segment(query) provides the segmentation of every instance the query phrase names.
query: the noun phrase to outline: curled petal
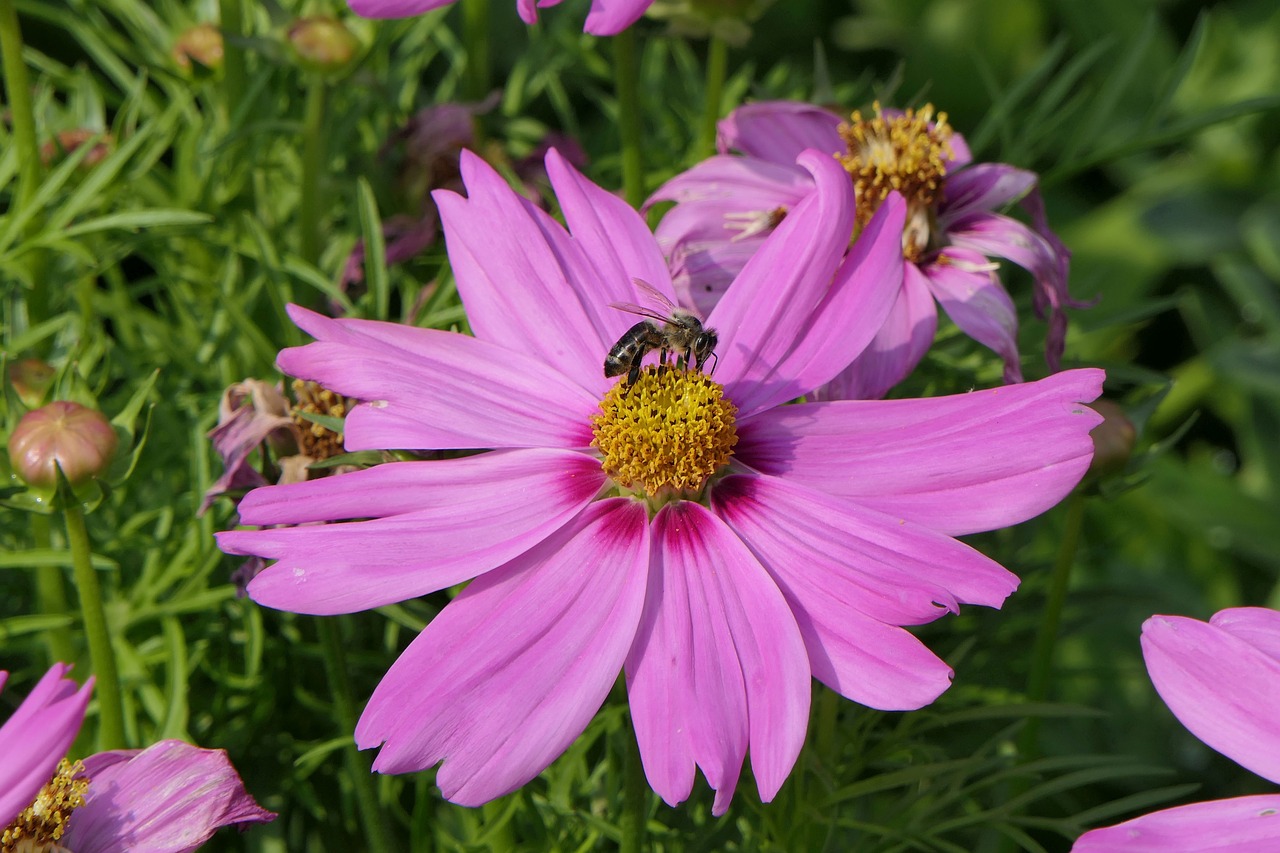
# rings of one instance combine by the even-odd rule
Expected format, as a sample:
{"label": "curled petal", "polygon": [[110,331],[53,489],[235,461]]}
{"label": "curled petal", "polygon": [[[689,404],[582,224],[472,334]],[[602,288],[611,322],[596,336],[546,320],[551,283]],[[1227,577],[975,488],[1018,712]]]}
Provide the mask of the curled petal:
{"label": "curled petal", "polygon": [[446,799],[465,805],[478,805],[516,789],[537,775],[572,743],[600,706],[617,676],[634,637],[643,602],[649,539],[644,508],[632,501],[613,499],[593,503],[572,523],[512,562],[475,580],[432,621],[398,659],[376,689],[357,726],[355,736],[360,748],[383,747],[373,765],[378,772],[399,773],[420,770],[444,760],[436,779]]}
{"label": "curled petal", "polygon": [[732,150],[776,164],[791,165],[805,149],[815,149],[826,154],[836,154],[846,147],[837,130],[843,119],[834,113],[807,103],[791,101],[763,101],[740,106],[718,124],[717,147],[722,154]]}
{"label": "curled petal", "polygon": [[1095,369],[1070,370],[1039,381],[946,397],[912,400],[818,402],[782,407],[761,413],[741,423],[735,455],[757,471],[789,479],[953,536],[1011,525],[1041,513],[1058,502],[1080,481],[1092,457],[1093,445],[1088,433],[1102,418],[1081,403],[1095,399],[1101,391],[1103,372]]}
{"label": "curled petal", "polygon": [[938,211],[938,225],[944,232],[953,221],[975,212],[996,210],[1020,199],[1036,187],[1038,179],[1035,173],[999,163],[985,163],[971,166],[953,174],[947,175],[942,188],[942,197]]}
{"label": "curled petal", "polygon": [[[49,669],[0,729],[0,756],[4,757],[0,770],[0,828],[6,826],[24,809],[30,805],[43,786],[50,780],[59,762],[63,759],[79,731],[92,689],[92,677],[81,687],[66,676],[72,667],[59,662]],[[4,683],[8,674],[0,670],[0,688]]]}
{"label": "curled petal", "polygon": [[1072,847],[1072,853],[1197,853],[1263,851],[1280,849],[1280,795],[1261,795],[1205,802],[1159,811],[1115,826],[1093,830],[1082,835]]}
{"label": "curled petal", "polygon": [[808,666],[800,633],[781,593],[744,546],[720,520],[698,504],[684,502],[666,506],[654,520],[655,546],[644,616],[627,664],[629,698],[644,765],[652,786],[669,804],[686,799],[692,787],[694,765],[701,767],[716,795],[712,813],[723,814],[731,801],[748,743],[761,798],[769,802],[785,780],[803,745],[810,697]]}
{"label": "curled petal", "polygon": [[103,752],[85,759],[85,774],[90,780],[84,806],[76,810],[61,844],[77,853],[117,853],[122,850],[144,850],[150,853],[185,853],[198,849],[222,826],[271,822],[277,815],[260,807],[246,789],[224,751],[201,749],[177,740],[164,740],[142,750]]}
{"label": "curled petal", "polygon": [[[597,460],[573,451],[529,450],[491,453],[454,460],[394,463],[336,477],[255,491],[242,503],[242,519],[249,524],[307,524],[303,526],[219,533],[219,546],[226,552],[279,560],[251,580],[248,593],[260,604],[294,612],[322,614],[353,612],[419,596],[470,579],[519,556],[565,524],[596,496],[605,479]],[[313,524],[353,516],[375,516],[372,520],[335,524]]]}
{"label": "curled petal", "polygon": [[1142,647],[1150,677],[1160,695],[1177,718],[1201,741],[1244,767],[1272,781],[1280,781],[1280,728],[1277,724],[1277,704],[1280,700],[1280,661],[1224,627],[1184,617],[1154,616],[1143,625]]}
{"label": "curled petal", "polygon": [[363,17],[377,19],[402,18],[422,14],[433,9],[447,5],[454,0],[348,0],[348,4],[355,13]]}
{"label": "curled petal", "polygon": [[1009,383],[1022,382],[1022,375],[1017,347],[1017,318],[1015,305],[995,273],[995,266],[979,253],[956,247],[948,247],[940,252],[934,260],[923,270],[929,289],[955,324],[970,337],[992,350],[1004,360],[1004,382]]}
{"label": "curled petal", "polygon": [[[585,32],[600,36],[615,36],[637,21],[651,4],[652,0],[592,0],[591,8],[584,27]],[[553,5],[548,2],[541,5]]]}

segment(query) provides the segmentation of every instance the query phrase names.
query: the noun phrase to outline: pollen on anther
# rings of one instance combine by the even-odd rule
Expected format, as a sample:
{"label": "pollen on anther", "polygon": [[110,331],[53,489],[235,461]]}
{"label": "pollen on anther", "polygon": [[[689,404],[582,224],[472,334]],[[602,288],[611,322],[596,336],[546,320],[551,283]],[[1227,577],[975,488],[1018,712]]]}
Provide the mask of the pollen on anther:
{"label": "pollen on anther", "polygon": [[633,385],[620,380],[605,396],[593,421],[594,445],[602,453],[604,471],[618,486],[652,497],[696,494],[714,474],[726,467],[737,442],[735,406],[725,398],[721,386],[699,371],[649,366]]}
{"label": "pollen on anther", "polygon": [[25,809],[0,834],[0,853],[13,853],[20,850],[60,849],[55,845],[64,835],[74,810],[84,804],[84,797],[90,782],[84,775],[83,762],[71,762],[62,758],[52,779],[40,790],[32,804]]}

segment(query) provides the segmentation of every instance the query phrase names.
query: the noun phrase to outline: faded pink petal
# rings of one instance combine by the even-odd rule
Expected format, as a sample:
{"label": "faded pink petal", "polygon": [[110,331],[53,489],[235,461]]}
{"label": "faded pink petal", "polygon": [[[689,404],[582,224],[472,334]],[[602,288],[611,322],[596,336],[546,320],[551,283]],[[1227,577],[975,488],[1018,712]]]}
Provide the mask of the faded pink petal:
{"label": "faded pink petal", "polygon": [[395,663],[375,691],[355,730],[360,748],[382,746],[373,768],[390,773],[420,770],[444,760],[436,778],[446,799],[475,806],[514,790],[541,772],[579,735],[608,694],[634,636],[644,598],[649,542],[644,510],[633,501],[612,499],[593,504],[574,522],[508,564],[475,580],[429,624]]}
{"label": "faded pink petal", "polygon": [[[72,667],[59,662],[49,669],[0,729],[0,819],[0,828],[8,826],[16,816],[31,804],[40,790],[52,777],[59,762],[63,759],[79,731],[92,690],[93,678],[89,678],[82,688],[66,676]],[[0,688],[6,682],[8,673],[0,670]]]}
{"label": "faded pink petal", "polygon": [[1082,835],[1072,847],[1072,853],[1210,853],[1214,851],[1230,851],[1234,853],[1264,852],[1280,849],[1280,795],[1260,795],[1205,802],[1159,811],[1111,827],[1093,830]]}
{"label": "faded pink petal", "polygon": [[205,494],[198,512],[203,515],[218,496],[231,491],[245,490],[268,484],[266,480],[250,461],[251,456],[274,434],[292,442],[293,421],[289,414],[289,405],[279,388],[254,378],[230,386],[224,391],[219,408],[219,423],[209,434],[212,445],[223,461],[224,472]]}
{"label": "faded pink petal", "polygon": [[[641,17],[652,0],[593,0],[584,28],[585,32],[601,36],[615,35],[625,29]],[[351,9],[359,15],[370,18],[398,18],[414,16],[449,4],[452,0],[347,0]],[[559,4],[562,0],[517,0],[517,13],[526,24],[536,24],[538,9],[552,7]]]}
{"label": "faded pink petal", "polygon": [[733,151],[769,162],[786,166],[795,162],[800,153],[807,149],[815,149],[826,154],[842,153],[846,147],[837,129],[845,121],[841,116],[810,104],[792,101],[763,101],[740,106],[718,124],[717,145],[721,154]]}
{"label": "faded pink petal", "polygon": [[1083,404],[1100,395],[1103,372],[1095,369],[1069,370],[1036,382],[932,399],[822,402],[783,407],[763,412],[741,424],[736,454],[755,470],[790,479],[953,536],[1006,526],[1031,518],[1057,503],[1080,481],[1093,455],[1089,432],[1102,419]]}
{"label": "faded pink petal", "polygon": [[984,163],[975,165],[947,175],[944,185],[938,213],[939,225],[945,228],[955,221],[973,212],[997,210],[1021,199],[1036,187],[1038,179],[1035,173],[998,163]]}
{"label": "faded pink petal", "polygon": [[1003,379],[1006,384],[1021,382],[1023,378],[1017,346],[1018,323],[1014,303],[996,275],[992,264],[980,253],[957,247],[945,248],[922,270],[930,290],[954,323],[971,338],[992,350],[1001,357],[1005,364]]}
{"label": "faded pink petal", "polygon": [[[1143,625],[1142,648],[1151,680],[1170,710],[1199,740],[1248,769],[1274,782],[1280,782],[1280,661],[1274,655],[1274,633],[1263,650],[1256,647],[1248,634],[1258,631],[1259,619],[1245,615],[1242,621],[1248,628],[1243,637],[1234,632],[1230,611],[1222,611],[1222,625],[1178,616],[1154,616]],[[1271,624],[1269,633],[1278,630]]]}
{"label": "faded pink petal", "polygon": [[143,750],[100,753],[85,759],[85,774],[90,782],[83,806],[75,811],[61,845],[78,853],[118,853],[124,849],[152,853],[185,853],[198,849],[222,826],[271,822],[277,815],[258,806],[223,751],[201,749],[177,740],[163,740]]}
{"label": "faded pink petal", "polygon": [[332,478],[255,491],[241,504],[241,519],[247,524],[303,523],[343,519],[355,514],[373,520],[217,534],[220,548],[229,553],[258,555],[279,560],[252,580],[247,591],[259,604],[303,613],[330,614],[359,611],[420,596],[468,580],[521,555],[578,514],[606,482],[597,460],[575,451],[523,450],[491,453],[462,459],[390,464],[342,475],[336,493]]}
{"label": "faded pink petal", "polygon": [[683,502],[665,507],[654,520],[655,547],[644,616],[627,664],[628,686],[634,724],[647,774],[656,791],[673,805],[685,799],[691,790],[694,763],[700,767],[716,794],[712,814],[723,814],[729,806],[749,744],[761,800],[771,801],[794,764],[804,740],[809,704],[809,669],[799,631],[781,593],[742,544],[720,520],[698,504]]}

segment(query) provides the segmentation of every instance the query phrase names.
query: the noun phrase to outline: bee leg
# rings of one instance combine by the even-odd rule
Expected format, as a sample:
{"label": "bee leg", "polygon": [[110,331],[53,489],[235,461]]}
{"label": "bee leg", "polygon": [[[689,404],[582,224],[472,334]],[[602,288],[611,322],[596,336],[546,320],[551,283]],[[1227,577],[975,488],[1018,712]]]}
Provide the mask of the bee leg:
{"label": "bee leg", "polygon": [[642,358],[638,357],[633,359],[628,372],[627,382],[628,388],[638,380],[642,369]]}

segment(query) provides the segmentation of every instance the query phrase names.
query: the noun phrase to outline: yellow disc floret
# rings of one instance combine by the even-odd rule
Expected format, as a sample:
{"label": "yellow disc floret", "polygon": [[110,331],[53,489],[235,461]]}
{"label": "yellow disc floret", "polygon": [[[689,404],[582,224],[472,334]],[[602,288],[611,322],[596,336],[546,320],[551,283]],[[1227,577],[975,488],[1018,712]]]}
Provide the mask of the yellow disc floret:
{"label": "yellow disc floret", "polygon": [[593,417],[594,446],[602,453],[605,473],[622,489],[653,499],[662,500],[674,497],[696,497],[711,477],[727,465],[737,442],[735,419],[737,409],[724,395],[722,386],[696,370],[649,366],[633,385],[621,381],[607,392],[600,405],[601,412]]}
{"label": "yellow disc floret", "polygon": [[349,408],[348,400],[342,396],[313,382],[295,379],[292,386],[297,403],[293,418],[298,427],[300,452],[314,460],[328,459],[344,452],[344,433],[336,432],[298,415],[297,412],[341,418],[345,416]]}
{"label": "yellow disc floret", "polygon": [[850,123],[838,129],[849,151],[838,157],[854,181],[857,204],[857,230],[861,231],[890,192],[896,190],[907,200],[908,212],[903,241],[904,253],[909,260],[916,260],[928,248],[932,211],[946,173],[946,163],[952,156],[950,141],[953,132],[944,113],[935,113],[931,104],[918,111],[910,109],[898,115],[886,116],[878,102],[874,106],[874,117],[866,118],[857,110],[852,113]]}
{"label": "yellow disc floret", "polygon": [[20,813],[11,824],[0,833],[0,853],[55,853],[64,849],[57,843],[65,833],[73,811],[84,804],[84,796],[90,781],[83,776],[84,766],[81,762],[72,763],[63,758],[52,779],[41,789],[33,803]]}

